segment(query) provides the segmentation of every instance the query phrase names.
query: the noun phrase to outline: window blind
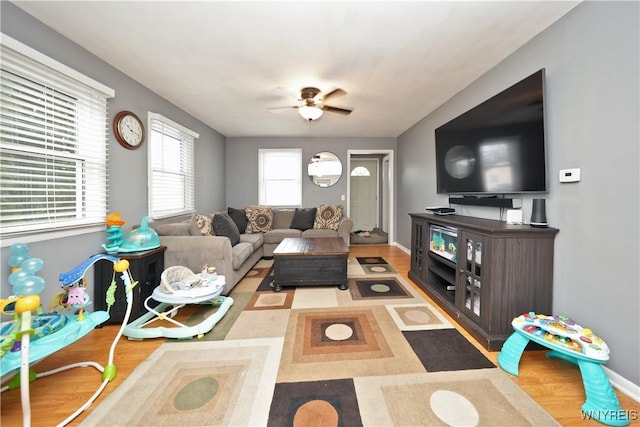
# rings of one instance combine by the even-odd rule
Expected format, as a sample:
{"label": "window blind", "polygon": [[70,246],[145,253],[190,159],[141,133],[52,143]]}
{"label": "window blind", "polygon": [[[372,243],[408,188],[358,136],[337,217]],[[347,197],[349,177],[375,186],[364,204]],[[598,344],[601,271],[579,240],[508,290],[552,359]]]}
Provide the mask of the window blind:
{"label": "window blind", "polygon": [[88,84],[76,78],[78,74],[48,58],[46,64],[39,60],[44,56],[26,47],[3,35],[0,51],[1,60],[0,69],[0,232],[3,238],[55,229],[61,229],[103,223],[107,210],[107,97],[114,95]]}
{"label": "window blind", "polygon": [[149,208],[150,214],[154,219],[194,212],[194,144],[198,134],[156,113],[149,113],[150,144],[149,155],[149,163],[150,167],[149,178],[150,193],[149,200]]}

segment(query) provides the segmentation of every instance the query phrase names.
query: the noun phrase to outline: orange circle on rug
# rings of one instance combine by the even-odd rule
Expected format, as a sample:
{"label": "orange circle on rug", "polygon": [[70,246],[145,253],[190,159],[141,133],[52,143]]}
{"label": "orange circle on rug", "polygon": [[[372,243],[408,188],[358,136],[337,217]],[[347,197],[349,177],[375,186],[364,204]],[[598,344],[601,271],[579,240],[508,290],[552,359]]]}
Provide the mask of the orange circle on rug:
{"label": "orange circle on rug", "polygon": [[339,418],[338,413],[334,407],[329,402],[322,400],[312,400],[300,406],[294,415],[293,424],[294,427],[298,426],[313,427],[338,426]]}

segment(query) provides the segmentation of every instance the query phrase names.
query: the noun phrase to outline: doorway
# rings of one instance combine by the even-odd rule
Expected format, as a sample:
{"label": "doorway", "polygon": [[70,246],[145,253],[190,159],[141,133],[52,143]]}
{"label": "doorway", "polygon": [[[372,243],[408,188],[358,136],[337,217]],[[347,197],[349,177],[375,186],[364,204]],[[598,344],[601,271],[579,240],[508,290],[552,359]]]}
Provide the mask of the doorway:
{"label": "doorway", "polygon": [[348,179],[347,186],[347,214],[354,222],[353,231],[370,231],[376,228],[389,235],[387,241],[390,245],[395,241],[393,196],[393,150],[348,150],[347,166],[346,170]]}

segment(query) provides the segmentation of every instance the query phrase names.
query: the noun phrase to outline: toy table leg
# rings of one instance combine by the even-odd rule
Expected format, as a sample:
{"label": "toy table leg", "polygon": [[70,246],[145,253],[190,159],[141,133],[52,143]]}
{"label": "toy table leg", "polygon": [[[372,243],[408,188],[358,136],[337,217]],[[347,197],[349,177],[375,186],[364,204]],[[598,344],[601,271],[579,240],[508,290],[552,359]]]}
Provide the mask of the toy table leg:
{"label": "toy table leg", "polygon": [[515,376],[519,376],[519,369],[518,371],[519,362],[523,352],[529,341],[529,339],[518,333],[514,332],[505,342],[498,356],[498,362],[502,369]]}
{"label": "toy table leg", "polygon": [[571,357],[555,351],[551,351],[547,353],[547,357],[555,357],[564,359],[578,365],[580,369],[586,396],[586,400],[581,409],[589,417],[607,425],[616,426],[625,426],[631,424],[628,415],[620,406],[619,402],[611,384],[602,367],[599,363]]}

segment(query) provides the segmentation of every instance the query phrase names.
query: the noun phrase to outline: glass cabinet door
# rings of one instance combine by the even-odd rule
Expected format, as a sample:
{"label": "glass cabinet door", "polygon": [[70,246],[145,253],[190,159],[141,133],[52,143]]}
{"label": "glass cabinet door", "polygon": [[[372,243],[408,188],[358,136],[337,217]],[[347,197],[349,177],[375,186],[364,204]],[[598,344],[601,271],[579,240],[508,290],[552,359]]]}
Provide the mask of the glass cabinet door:
{"label": "glass cabinet door", "polygon": [[424,222],[416,221],[413,227],[413,246],[414,250],[412,252],[412,270],[423,280],[427,280],[427,260],[426,260],[428,244],[427,240],[428,236],[427,229],[428,225]]}
{"label": "glass cabinet door", "polygon": [[483,242],[481,237],[468,233],[463,233],[463,248],[466,248],[466,255],[463,259],[459,259],[459,268],[462,293],[462,299],[459,303],[465,312],[479,317],[481,313],[482,303],[481,297],[482,293],[482,262]]}

